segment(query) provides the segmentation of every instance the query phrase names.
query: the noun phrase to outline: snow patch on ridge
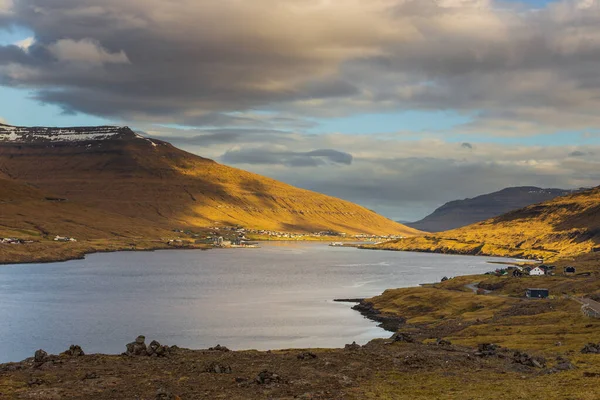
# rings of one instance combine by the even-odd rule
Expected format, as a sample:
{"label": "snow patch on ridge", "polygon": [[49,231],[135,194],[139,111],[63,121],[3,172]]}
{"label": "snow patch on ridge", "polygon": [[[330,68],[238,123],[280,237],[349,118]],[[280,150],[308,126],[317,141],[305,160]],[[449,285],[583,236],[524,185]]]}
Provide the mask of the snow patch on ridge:
{"label": "snow patch on ridge", "polygon": [[133,137],[148,140],[140,135],[134,134],[128,127],[116,127],[112,126],[90,127],[57,128],[35,127],[17,127],[0,124],[0,143],[5,142],[26,143],[69,142],[100,141],[104,140],[130,138]]}

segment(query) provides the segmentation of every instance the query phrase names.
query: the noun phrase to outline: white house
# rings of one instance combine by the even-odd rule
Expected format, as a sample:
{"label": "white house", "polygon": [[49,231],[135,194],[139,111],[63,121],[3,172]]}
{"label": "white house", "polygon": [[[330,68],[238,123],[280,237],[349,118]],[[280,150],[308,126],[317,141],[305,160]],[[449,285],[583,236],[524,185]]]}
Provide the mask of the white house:
{"label": "white house", "polygon": [[546,274],[545,270],[543,268],[539,267],[535,267],[530,271],[530,275],[533,276],[541,276]]}

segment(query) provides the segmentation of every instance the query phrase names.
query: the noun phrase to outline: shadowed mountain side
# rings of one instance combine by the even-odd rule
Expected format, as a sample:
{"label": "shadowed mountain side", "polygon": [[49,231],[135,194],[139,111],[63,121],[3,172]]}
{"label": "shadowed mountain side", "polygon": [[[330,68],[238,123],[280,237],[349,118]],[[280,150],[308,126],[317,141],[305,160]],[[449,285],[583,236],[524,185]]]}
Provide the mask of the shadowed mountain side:
{"label": "shadowed mountain side", "polygon": [[600,236],[600,187],[555,199],[541,204],[534,205],[479,223],[458,229],[441,233],[389,242],[375,247],[380,249],[422,251],[448,253],[471,254],[554,259],[560,257],[571,257],[599,250]]}
{"label": "shadowed mountain side", "polygon": [[515,187],[504,189],[500,191],[467,199],[448,202],[420,221],[405,224],[416,229],[428,232],[440,232],[458,228],[496,217],[509,212],[534,204],[551,200],[557,197],[570,194],[575,191],[559,189],[544,189],[536,187]]}
{"label": "shadowed mountain side", "polygon": [[[213,161],[180,150],[165,142],[143,138],[128,130],[118,129],[118,136],[104,137],[100,140],[39,141],[0,141],[0,172],[11,178],[30,184],[46,192],[107,212],[147,221],[158,228],[171,229],[175,227],[205,227],[217,224],[242,225],[248,228],[300,232],[328,230],[350,233],[414,235],[419,232],[394,222],[353,203],[298,188],[248,172],[221,165]],[[77,134],[86,134],[89,138],[91,128],[77,128]]]}
{"label": "shadowed mountain side", "polygon": [[[0,263],[31,262],[44,262],[77,258],[91,252],[128,249],[130,248],[145,249],[165,247],[159,239],[172,236],[172,232],[150,224],[146,221],[101,210],[51,195],[19,182],[0,178],[0,238],[16,238],[34,242],[24,245],[0,244]],[[77,243],[60,243],[51,240],[57,235],[73,237],[77,239]]]}

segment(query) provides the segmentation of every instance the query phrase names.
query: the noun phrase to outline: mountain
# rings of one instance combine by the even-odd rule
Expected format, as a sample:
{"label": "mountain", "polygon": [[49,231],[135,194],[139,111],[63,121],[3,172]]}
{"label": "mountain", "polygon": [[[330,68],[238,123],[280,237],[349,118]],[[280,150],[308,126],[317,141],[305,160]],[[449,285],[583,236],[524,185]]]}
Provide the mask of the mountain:
{"label": "mountain", "polygon": [[485,221],[457,229],[440,233],[392,241],[373,247],[381,249],[481,255],[539,258],[550,260],[568,257],[573,257],[592,252],[600,252],[600,187],[561,197],[539,204],[532,205]]}
{"label": "mountain", "polygon": [[553,189],[545,189],[527,186],[507,188],[496,192],[462,200],[448,202],[420,221],[405,224],[421,231],[432,232],[440,232],[458,228],[489,219],[530,205],[547,201],[555,198],[573,193],[573,190]]}
{"label": "mountain", "polygon": [[[349,233],[413,235],[418,232],[381,216],[353,203],[291,186],[268,178],[219,164],[214,161],[185,152],[164,141],[146,138],[125,127],[31,128],[0,125],[0,178],[11,181],[20,188],[13,191],[17,199],[21,196],[42,201],[38,206],[43,210],[49,207],[46,198],[55,199],[53,205],[57,207],[74,207],[69,212],[89,211],[90,217],[71,218],[66,213],[62,221],[71,220],[80,225],[94,226],[103,224],[97,218],[101,213],[106,221],[120,220],[113,227],[113,234],[128,237],[141,229],[143,235],[150,231],[230,225],[240,225],[247,228],[295,232],[336,231]],[[46,223],[64,210],[57,208],[56,213],[30,214],[22,217]],[[0,225],[7,225],[7,219],[16,219],[4,211],[0,216]],[[104,231],[100,229],[96,234],[88,233],[88,237],[100,237]],[[58,235],[58,229],[52,228],[48,232]],[[61,229],[62,234],[69,234],[70,229]]]}

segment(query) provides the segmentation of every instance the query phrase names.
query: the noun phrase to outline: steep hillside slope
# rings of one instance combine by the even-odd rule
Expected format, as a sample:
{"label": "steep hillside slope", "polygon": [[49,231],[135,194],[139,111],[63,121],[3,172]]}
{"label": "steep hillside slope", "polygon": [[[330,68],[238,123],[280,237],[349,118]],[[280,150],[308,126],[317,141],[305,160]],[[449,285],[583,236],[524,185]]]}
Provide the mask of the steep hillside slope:
{"label": "steep hillside slope", "polygon": [[515,187],[504,189],[496,192],[462,200],[448,202],[423,219],[406,225],[422,231],[431,232],[440,232],[458,228],[496,217],[509,212],[534,204],[548,201],[560,196],[571,194],[573,190],[553,189],[544,189],[536,187]]}
{"label": "steep hillside slope", "polygon": [[576,256],[594,251],[600,251],[600,188],[595,188],[528,207],[479,223],[458,229],[441,233],[389,242],[376,247],[382,249],[489,255],[526,257],[550,259]]}
{"label": "steep hillside slope", "polygon": [[97,210],[145,221],[153,227],[165,229],[238,224],[248,228],[298,232],[310,232],[328,230],[351,233],[412,235],[418,232],[349,202],[294,187],[261,176],[225,166],[180,150],[165,142],[144,138],[125,128],[106,127],[92,128],[23,128],[0,126],[0,173],[12,179],[27,183],[56,197],[67,199]]}

